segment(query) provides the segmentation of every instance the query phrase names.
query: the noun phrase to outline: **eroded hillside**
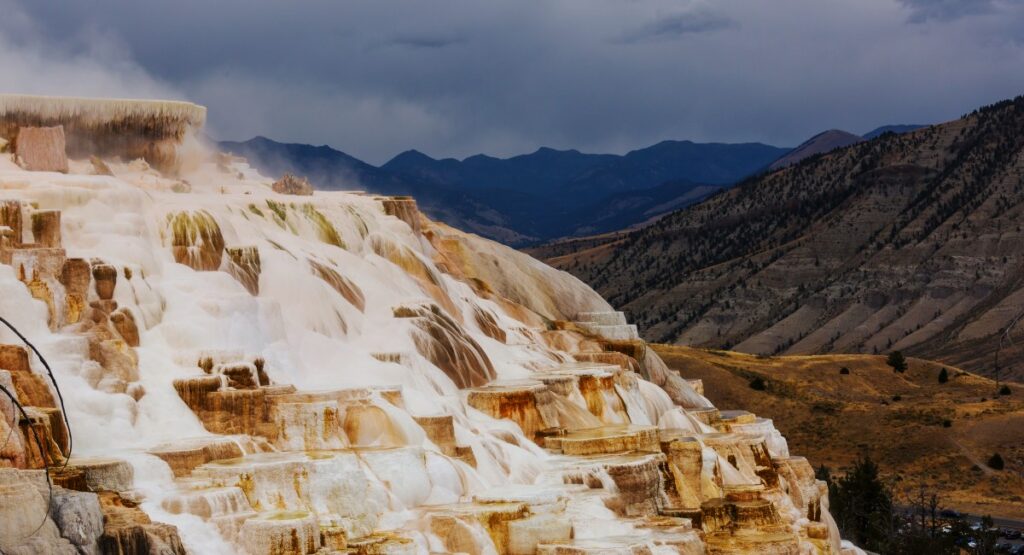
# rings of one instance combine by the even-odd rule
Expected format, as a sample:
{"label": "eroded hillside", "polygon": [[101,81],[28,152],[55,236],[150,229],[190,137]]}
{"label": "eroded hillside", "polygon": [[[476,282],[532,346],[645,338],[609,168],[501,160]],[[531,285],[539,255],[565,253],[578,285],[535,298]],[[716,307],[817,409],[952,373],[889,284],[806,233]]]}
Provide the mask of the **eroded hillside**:
{"label": "eroded hillside", "polygon": [[[986,375],[995,375],[994,353],[1004,330],[1024,311],[1024,231],[1024,97],[978,110],[962,119],[900,135],[887,134],[743,183],[698,205],[676,212],[641,230],[596,241],[563,244],[531,251],[590,283],[614,305],[634,316],[644,336],[651,340],[769,354],[840,352],[880,353],[897,350],[948,362]],[[1010,336],[1000,362],[1003,377],[1024,377],[1024,342]]]}

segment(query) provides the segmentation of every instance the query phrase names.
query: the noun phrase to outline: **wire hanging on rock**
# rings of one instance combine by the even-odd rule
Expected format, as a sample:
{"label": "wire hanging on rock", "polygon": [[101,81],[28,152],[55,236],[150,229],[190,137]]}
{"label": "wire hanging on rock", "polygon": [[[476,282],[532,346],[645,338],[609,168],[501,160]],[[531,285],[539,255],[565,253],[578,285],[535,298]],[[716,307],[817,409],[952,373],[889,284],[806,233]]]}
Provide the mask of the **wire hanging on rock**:
{"label": "wire hanging on rock", "polygon": [[2,323],[8,328],[24,343],[34,352],[43,365],[56,392],[60,405],[62,416],[67,433],[68,439],[68,446],[66,454],[61,450],[65,459],[62,468],[66,467],[71,456],[73,445],[73,437],[62,394],[51,368],[46,360],[37,348],[12,324],[5,318],[0,315],[0,323]]}
{"label": "wire hanging on rock", "polygon": [[[43,443],[40,439],[38,433],[32,424],[31,419],[20,402],[17,399],[6,387],[0,384],[0,391],[6,395],[28,423],[28,427],[31,431],[39,451],[40,459],[44,468],[44,472],[48,488],[48,494],[46,510],[40,523],[26,538],[33,536],[44,526],[52,508],[53,494],[53,486],[50,475],[46,452],[43,447]],[[15,414],[16,420],[13,426],[17,426],[17,414]]]}

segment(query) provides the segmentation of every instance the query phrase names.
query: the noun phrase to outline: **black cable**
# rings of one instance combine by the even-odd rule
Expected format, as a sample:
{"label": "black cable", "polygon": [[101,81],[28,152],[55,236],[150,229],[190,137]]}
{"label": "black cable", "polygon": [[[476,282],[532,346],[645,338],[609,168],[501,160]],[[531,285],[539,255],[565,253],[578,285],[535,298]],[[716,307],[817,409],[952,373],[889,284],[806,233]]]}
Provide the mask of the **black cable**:
{"label": "black cable", "polygon": [[68,441],[68,448],[65,454],[58,444],[58,447],[65,459],[62,468],[66,468],[72,452],[73,442],[73,437],[63,397],[54,375],[48,363],[37,348],[14,326],[7,320],[0,315],[0,321],[10,329],[24,343],[35,353],[44,366],[57,394],[65,427],[67,431]]}
{"label": "black cable", "polygon": [[14,395],[4,386],[0,383],[0,389],[11,401],[20,412],[27,422],[38,447],[41,461],[44,467],[44,471],[48,488],[48,497],[46,510],[40,523],[26,538],[33,536],[44,526],[52,509],[53,495],[53,487],[49,472],[49,465],[47,461],[47,453],[43,448],[43,444],[30,418],[24,408]]}

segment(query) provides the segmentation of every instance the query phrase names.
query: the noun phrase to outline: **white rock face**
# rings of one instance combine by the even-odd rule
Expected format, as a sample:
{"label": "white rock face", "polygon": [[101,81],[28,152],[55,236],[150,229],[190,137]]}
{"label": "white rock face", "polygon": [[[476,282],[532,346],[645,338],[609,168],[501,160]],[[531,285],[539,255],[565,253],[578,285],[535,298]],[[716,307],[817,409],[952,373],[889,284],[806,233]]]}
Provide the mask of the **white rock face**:
{"label": "white rock face", "polygon": [[[72,161],[68,174],[27,172],[11,164],[0,164],[0,200],[19,201],[27,222],[34,211],[59,210],[63,257],[90,261],[93,275],[84,299],[76,300],[68,279],[24,276],[24,268],[0,264],[0,311],[36,342],[51,363],[65,396],[77,457],[121,458],[131,464],[132,473],[118,472],[115,489],[130,491],[153,520],[175,525],[186,548],[196,553],[432,553],[839,553],[839,537],[829,522],[822,490],[769,421],[753,415],[725,419],[687,382],[666,367],[636,336],[634,327],[581,282],[510,249],[429,221],[408,201],[345,192],[285,197],[242,161],[221,159],[171,180],[140,164],[109,164],[114,176],[93,175],[88,161]],[[79,514],[74,545],[94,541],[90,511]],[[39,495],[18,482],[4,490],[34,502]],[[13,260],[40,260],[22,246]],[[117,312],[108,328],[88,323]],[[17,342],[3,330],[0,343]]]}

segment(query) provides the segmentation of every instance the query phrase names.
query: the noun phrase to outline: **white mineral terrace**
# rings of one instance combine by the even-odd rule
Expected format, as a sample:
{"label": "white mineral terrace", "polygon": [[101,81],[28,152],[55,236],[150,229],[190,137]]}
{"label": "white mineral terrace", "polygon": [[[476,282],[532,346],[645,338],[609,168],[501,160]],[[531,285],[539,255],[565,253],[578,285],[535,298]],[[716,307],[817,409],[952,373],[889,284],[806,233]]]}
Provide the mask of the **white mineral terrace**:
{"label": "white mineral terrace", "polygon": [[127,119],[141,119],[146,118],[176,121],[196,127],[202,127],[206,117],[206,108],[192,103],[180,101],[60,97],[12,94],[0,94],[0,118],[15,114],[32,114],[44,120],[63,120],[74,119],[90,125],[99,125]]}
{"label": "white mineral terrace", "polygon": [[[75,446],[69,468],[78,473],[59,490],[111,491],[136,502],[154,523],[173,524],[185,550],[195,554],[368,553],[707,553],[834,554],[859,552],[842,544],[827,509],[827,496],[806,460],[793,456],[770,421],[748,413],[720,413],[641,342],[623,317],[581,282],[510,249],[423,219],[412,201],[349,193],[275,194],[269,180],[238,159],[210,157],[179,178],[166,178],[142,162],[107,162],[114,176],[97,175],[89,161],[71,160],[67,174],[25,171],[0,154],[0,313],[29,337],[49,360],[63,392]],[[66,442],[37,358],[18,368],[22,350],[10,346],[0,354],[0,383],[12,386],[35,411],[0,453],[0,466],[37,468],[61,455],[34,452],[23,430],[39,429],[56,447]],[[36,488],[38,472],[0,470],[0,547],[5,553],[34,542],[56,553],[75,553],[75,542],[57,521],[34,533],[46,504]],[[7,436],[14,409],[3,401],[0,433]],[[2,329],[0,344],[20,345],[16,337]]]}

